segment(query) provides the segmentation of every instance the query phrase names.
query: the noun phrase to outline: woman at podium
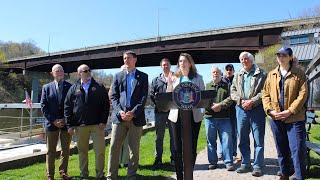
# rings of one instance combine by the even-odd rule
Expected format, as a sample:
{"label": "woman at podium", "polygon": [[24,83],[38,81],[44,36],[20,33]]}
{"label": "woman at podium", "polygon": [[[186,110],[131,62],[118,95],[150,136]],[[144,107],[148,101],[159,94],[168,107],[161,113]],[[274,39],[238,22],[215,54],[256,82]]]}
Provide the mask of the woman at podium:
{"label": "woman at podium", "polygon": [[[173,75],[170,75],[168,79],[167,92],[172,92],[177,85],[182,82],[191,82],[197,85],[201,90],[205,90],[205,86],[204,84],[203,77],[197,73],[197,68],[196,70],[195,64],[191,55],[186,53],[181,53],[177,65],[177,69]],[[181,123],[182,119],[178,109],[171,109],[169,115],[168,119],[171,121],[171,125],[173,133],[174,142],[176,154],[176,171],[177,179],[183,179],[183,170],[182,151],[182,147],[183,141],[182,136]],[[191,118],[190,124],[191,122],[192,140],[191,138],[192,144],[193,165],[195,164],[197,153],[196,154],[197,146],[197,142],[202,120],[203,119],[203,115],[200,108],[195,108],[187,112]]]}

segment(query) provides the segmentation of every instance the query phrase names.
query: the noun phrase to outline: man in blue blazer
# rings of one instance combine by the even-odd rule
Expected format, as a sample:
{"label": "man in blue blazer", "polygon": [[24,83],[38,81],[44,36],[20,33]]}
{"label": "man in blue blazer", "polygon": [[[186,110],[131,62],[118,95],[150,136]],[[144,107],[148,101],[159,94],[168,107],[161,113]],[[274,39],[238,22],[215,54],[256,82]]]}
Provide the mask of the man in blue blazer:
{"label": "man in blue blazer", "polygon": [[69,82],[64,81],[64,71],[62,65],[57,64],[52,67],[52,71],[51,73],[54,79],[54,81],[44,85],[42,89],[41,102],[41,109],[46,119],[46,140],[47,146],[46,163],[47,179],[50,180],[54,179],[55,168],[56,148],[58,140],[60,137],[61,146],[60,163],[59,170],[61,178],[65,180],[72,179],[67,173],[69,155],[70,151],[70,145],[71,137],[67,130],[65,123],[64,112],[64,100],[68,91],[71,86]]}
{"label": "man in blue blazer", "polygon": [[136,179],[136,173],[139,162],[139,150],[140,140],[142,133],[143,126],[146,124],[144,109],[148,94],[148,75],[136,69],[137,55],[132,51],[128,51],[123,54],[124,65],[126,66],[126,70],[116,74],[113,80],[112,87],[111,99],[114,110],[111,117],[112,123],[113,121],[110,145],[108,168],[108,179],[117,179],[118,175],[119,161],[119,155],[122,144],[127,134],[128,134],[128,142],[130,153],[130,157],[128,167],[128,179]]}

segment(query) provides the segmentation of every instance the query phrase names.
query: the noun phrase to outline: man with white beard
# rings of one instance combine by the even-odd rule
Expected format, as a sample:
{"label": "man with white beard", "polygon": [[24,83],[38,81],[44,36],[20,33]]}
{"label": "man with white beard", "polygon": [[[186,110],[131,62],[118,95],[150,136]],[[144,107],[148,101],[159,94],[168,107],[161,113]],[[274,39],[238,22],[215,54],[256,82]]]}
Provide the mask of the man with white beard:
{"label": "man with white beard", "polygon": [[219,139],[221,140],[222,150],[222,158],[226,167],[226,171],[234,171],[235,169],[233,165],[233,153],[232,132],[232,128],[230,118],[230,106],[233,102],[230,97],[230,92],[228,83],[222,81],[222,73],[219,68],[214,66],[211,70],[212,81],[206,84],[206,90],[215,90],[216,95],[213,99],[211,108],[206,108],[205,117],[206,137],[207,135],[208,157],[209,164],[208,169],[211,170],[216,169],[218,160],[217,153],[217,134],[219,134]]}

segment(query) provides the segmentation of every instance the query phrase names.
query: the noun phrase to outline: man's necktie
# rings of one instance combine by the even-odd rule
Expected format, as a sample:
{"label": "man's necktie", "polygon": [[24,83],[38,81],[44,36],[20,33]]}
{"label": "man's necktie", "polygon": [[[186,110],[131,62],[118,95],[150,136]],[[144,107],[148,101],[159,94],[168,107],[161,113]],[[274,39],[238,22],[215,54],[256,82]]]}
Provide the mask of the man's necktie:
{"label": "man's necktie", "polygon": [[62,91],[63,87],[62,84],[63,84],[61,81],[59,84],[58,82],[58,87],[57,91],[59,104],[61,103],[62,95]]}

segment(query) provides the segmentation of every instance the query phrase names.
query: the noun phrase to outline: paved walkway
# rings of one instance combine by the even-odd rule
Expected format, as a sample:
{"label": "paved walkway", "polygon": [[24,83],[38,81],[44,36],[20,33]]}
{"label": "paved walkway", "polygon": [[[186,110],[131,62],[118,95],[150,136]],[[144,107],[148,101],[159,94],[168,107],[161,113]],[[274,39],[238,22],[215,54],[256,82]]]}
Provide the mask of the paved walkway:
{"label": "paved walkway", "polygon": [[[255,177],[250,174],[252,173],[239,174],[235,172],[230,172],[226,171],[225,167],[222,161],[218,161],[218,168],[214,170],[208,170],[207,149],[203,150],[198,154],[194,171],[193,175],[195,180],[209,180],[213,179],[226,180],[240,180],[257,179],[261,180],[262,179],[266,179],[270,180],[279,179],[279,177],[275,175],[279,169],[277,158],[277,154],[273,137],[270,127],[267,122],[266,128],[265,143],[265,161],[264,176],[260,177]],[[252,135],[250,135],[251,139],[251,160],[253,160],[253,142]],[[174,179],[176,178],[175,174],[168,179]],[[238,165],[235,167],[239,167],[239,163]],[[221,143],[218,143],[218,147],[219,145]]]}

